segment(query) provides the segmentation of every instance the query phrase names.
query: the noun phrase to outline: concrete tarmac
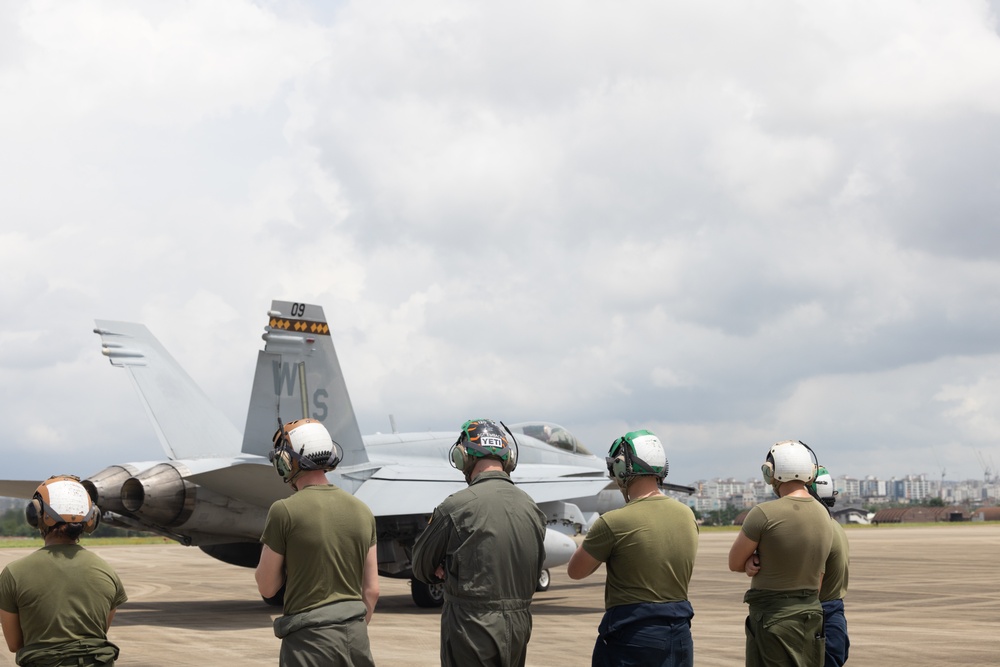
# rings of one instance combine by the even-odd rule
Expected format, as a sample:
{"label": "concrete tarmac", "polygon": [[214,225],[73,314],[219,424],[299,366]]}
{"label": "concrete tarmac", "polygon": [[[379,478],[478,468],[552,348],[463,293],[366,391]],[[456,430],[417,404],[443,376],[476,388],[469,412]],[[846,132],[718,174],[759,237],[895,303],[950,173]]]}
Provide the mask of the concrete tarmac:
{"label": "concrete tarmac", "polygon": [[[999,524],[945,524],[931,527],[882,526],[848,528],[851,551],[850,589],[845,602],[851,642],[850,666],[1000,665],[1000,583],[996,576],[1000,536]],[[257,594],[252,570],[225,565],[195,549],[168,544],[92,548],[117,569],[131,598],[117,613],[109,638],[122,648],[119,667],[202,666],[238,665],[245,667],[276,665],[279,646],[270,626],[278,611],[263,604]],[[725,561],[736,532],[703,532],[689,597],[696,612],[693,627],[697,666],[728,666],[743,665],[743,625],[746,609],[741,599],[749,581],[744,574],[729,572]],[[582,582],[572,582],[561,568],[553,573],[550,590],[536,595],[532,606],[534,626],[527,664],[548,667],[588,665],[603,607],[604,568]],[[411,602],[408,582],[381,578],[381,596],[369,631],[374,657],[379,665],[438,665],[439,612],[417,608]],[[29,553],[23,549],[0,549],[0,566]],[[13,654],[1,653],[0,665],[14,665]]]}

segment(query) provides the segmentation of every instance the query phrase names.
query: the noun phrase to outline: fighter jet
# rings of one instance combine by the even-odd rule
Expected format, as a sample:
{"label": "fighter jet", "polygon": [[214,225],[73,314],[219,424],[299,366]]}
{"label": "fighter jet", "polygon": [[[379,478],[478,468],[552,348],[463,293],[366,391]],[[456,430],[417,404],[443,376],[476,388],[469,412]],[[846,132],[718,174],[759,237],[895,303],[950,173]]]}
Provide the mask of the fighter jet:
{"label": "fighter jet", "polygon": [[[113,366],[124,369],[135,386],[167,459],[112,465],[82,480],[109,525],[153,532],[200,549],[212,557],[237,566],[256,567],[260,552],[259,538],[271,503],[292,493],[267,460],[277,423],[309,417],[322,421],[344,452],[343,461],[327,478],[367,503],[377,520],[379,575],[412,580],[412,598],[419,607],[443,604],[443,587],[413,580],[410,569],[412,545],[434,509],[444,498],[466,486],[462,475],[450,466],[449,452],[457,432],[361,434],[322,307],[300,302],[272,301],[263,335],[264,349],[259,351],[246,423],[242,436],[143,324],[95,320],[103,352]],[[593,501],[608,485],[605,463],[585,449],[566,429],[544,421],[509,424],[518,448],[518,465],[511,478],[545,511],[549,522],[545,540],[546,560],[539,581],[539,591],[548,588],[549,568],[567,563],[576,545],[569,536],[589,521],[573,500]],[[23,495],[32,483],[0,482],[0,492]]]}

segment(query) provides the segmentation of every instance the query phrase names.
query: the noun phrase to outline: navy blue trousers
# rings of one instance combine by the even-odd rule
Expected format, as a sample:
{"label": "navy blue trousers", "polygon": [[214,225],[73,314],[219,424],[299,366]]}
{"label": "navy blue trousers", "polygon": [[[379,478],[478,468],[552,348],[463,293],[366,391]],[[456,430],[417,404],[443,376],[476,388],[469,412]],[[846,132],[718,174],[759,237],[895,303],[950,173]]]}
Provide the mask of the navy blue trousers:
{"label": "navy blue trousers", "polygon": [[850,644],[844,610],[843,600],[830,600],[822,603],[824,615],[824,632],[826,636],[826,650],[824,667],[841,667],[847,662]]}
{"label": "navy blue trousers", "polygon": [[668,603],[646,603],[615,606],[607,610],[599,627],[599,634],[592,656],[592,667],[693,667],[693,643],[690,628],[693,609],[688,601]]}

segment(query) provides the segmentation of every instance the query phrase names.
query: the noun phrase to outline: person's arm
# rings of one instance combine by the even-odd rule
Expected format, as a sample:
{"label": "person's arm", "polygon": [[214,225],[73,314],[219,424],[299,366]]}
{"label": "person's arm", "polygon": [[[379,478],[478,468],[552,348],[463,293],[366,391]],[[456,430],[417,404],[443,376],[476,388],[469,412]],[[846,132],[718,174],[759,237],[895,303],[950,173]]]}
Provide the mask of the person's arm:
{"label": "person's arm", "polygon": [[107,619],[107,624],[105,629],[106,631],[110,629],[112,622],[116,612],[115,607],[109,611]]}
{"label": "person's arm", "polygon": [[8,648],[10,652],[16,652],[23,647],[23,635],[19,620],[19,614],[0,610],[0,623]]}
{"label": "person's arm", "polygon": [[760,565],[759,556],[755,551],[747,560],[745,564],[744,569],[748,577],[756,576],[760,570]]}
{"label": "person's arm", "polygon": [[444,570],[443,563],[447,552],[447,548],[450,531],[450,521],[447,515],[435,510],[434,514],[426,527],[418,536],[414,545],[411,568],[414,577],[425,583],[436,583],[443,579]]}
{"label": "person's arm", "polygon": [[747,561],[751,558],[759,543],[752,540],[741,530],[738,534],[731,548],[728,559],[728,565],[730,570],[736,572],[746,572]]}
{"label": "person's arm", "polygon": [[284,556],[270,549],[267,545],[263,545],[259,562],[255,572],[255,577],[259,593],[265,598],[271,598],[277,594],[284,582],[285,576],[283,569],[284,563]]}
{"label": "person's arm", "polygon": [[369,549],[366,558],[363,575],[362,590],[362,598],[366,608],[366,623],[370,623],[379,595],[378,563],[377,558],[377,544],[373,544]]}
{"label": "person's arm", "polygon": [[567,566],[567,573],[571,579],[578,580],[582,579],[590,575],[598,569],[602,562],[592,556],[585,550],[581,544],[573,554]]}

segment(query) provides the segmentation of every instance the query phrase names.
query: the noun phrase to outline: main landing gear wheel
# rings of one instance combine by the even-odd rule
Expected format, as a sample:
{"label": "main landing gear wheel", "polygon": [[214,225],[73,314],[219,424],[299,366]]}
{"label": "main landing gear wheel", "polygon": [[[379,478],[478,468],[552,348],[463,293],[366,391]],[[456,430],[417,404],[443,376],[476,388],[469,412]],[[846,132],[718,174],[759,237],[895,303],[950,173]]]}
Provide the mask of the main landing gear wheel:
{"label": "main landing gear wheel", "polygon": [[428,608],[441,607],[444,601],[444,586],[443,582],[428,584],[418,580],[415,578],[411,578],[411,595],[414,602],[418,607]]}
{"label": "main landing gear wheel", "polygon": [[548,591],[551,581],[550,573],[548,569],[543,569],[540,574],[536,588],[536,591],[541,592]]}

